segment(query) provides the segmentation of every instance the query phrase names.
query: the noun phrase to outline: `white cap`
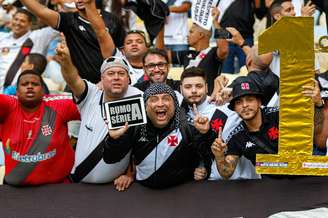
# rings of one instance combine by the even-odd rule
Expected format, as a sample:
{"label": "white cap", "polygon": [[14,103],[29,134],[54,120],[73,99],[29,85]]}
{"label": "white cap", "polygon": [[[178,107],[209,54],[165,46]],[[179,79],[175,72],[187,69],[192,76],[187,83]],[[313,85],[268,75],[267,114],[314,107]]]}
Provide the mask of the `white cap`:
{"label": "white cap", "polygon": [[126,60],[120,57],[113,56],[104,60],[103,64],[102,65],[100,70],[102,75],[107,69],[108,69],[112,67],[121,67],[127,71],[129,75],[129,66]]}

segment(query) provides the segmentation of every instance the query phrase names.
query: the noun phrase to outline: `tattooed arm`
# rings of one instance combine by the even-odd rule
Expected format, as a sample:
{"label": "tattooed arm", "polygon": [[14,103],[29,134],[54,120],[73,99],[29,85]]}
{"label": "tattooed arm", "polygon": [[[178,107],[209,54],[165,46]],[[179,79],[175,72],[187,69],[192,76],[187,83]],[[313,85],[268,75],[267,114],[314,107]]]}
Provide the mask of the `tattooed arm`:
{"label": "tattooed arm", "polygon": [[222,137],[222,129],[220,128],[218,136],[213,143],[211,147],[212,151],[213,155],[214,153],[217,168],[221,176],[225,179],[229,179],[233,174],[239,160],[239,156],[237,155],[226,155],[224,154],[227,149],[227,144],[223,142]]}
{"label": "tattooed arm", "polygon": [[215,157],[216,165],[220,175],[225,179],[229,179],[233,174],[237,165],[239,160],[239,156],[235,155],[227,155],[226,157],[220,158]]}

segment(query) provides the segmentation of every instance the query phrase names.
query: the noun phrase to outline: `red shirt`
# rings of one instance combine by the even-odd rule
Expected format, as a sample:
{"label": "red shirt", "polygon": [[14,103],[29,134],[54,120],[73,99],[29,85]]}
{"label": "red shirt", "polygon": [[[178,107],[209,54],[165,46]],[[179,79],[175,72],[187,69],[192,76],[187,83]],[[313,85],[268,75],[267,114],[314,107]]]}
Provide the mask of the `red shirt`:
{"label": "red shirt", "polygon": [[[44,96],[43,100],[39,108],[34,112],[28,112],[24,111],[16,97],[0,95],[0,125],[1,123],[0,133],[2,140],[5,157],[6,176],[14,170],[17,164],[22,165],[35,164],[33,169],[23,180],[20,185],[37,185],[49,183],[55,183],[62,182],[70,172],[74,162],[74,152],[69,142],[67,122],[73,120],[79,120],[80,116],[77,108],[70,97],[64,96]],[[28,153],[33,143],[39,147],[38,143],[34,143],[38,134],[42,136],[52,135],[49,144],[44,152]],[[51,125],[45,125],[41,123],[45,110],[46,106],[55,113],[54,123]]]}

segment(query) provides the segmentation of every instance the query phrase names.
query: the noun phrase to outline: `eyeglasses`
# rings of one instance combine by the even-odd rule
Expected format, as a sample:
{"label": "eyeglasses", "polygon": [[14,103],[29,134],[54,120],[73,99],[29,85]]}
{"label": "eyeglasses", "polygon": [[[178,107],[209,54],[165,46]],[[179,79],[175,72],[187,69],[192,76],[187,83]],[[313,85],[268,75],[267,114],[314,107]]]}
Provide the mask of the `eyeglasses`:
{"label": "eyeglasses", "polygon": [[157,63],[153,63],[146,65],[145,66],[146,69],[150,70],[150,71],[155,69],[157,67],[161,70],[167,69],[166,68],[168,63],[166,62],[161,62]]}

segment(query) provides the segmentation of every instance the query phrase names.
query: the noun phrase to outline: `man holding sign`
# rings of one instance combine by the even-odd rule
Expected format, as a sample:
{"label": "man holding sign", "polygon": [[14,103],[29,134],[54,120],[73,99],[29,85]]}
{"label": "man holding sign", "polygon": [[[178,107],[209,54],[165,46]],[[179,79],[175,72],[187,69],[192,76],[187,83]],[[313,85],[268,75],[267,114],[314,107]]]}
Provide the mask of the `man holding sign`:
{"label": "man holding sign", "polygon": [[[237,112],[242,119],[242,121],[227,139],[226,143],[222,140],[222,136],[220,133],[219,136],[214,142],[212,146],[212,151],[215,157],[216,163],[221,176],[226,179],[230,178],[234,172],[240,157],[244,156],[248,159],[255,165],[256,163],[256,154],[275,154],[278,152],[279,124],[279,112],[278,108],[271,108],[267,107],[261,108],[263,95],[260,89],[248,77],[239,77],[233,87],[233,98],[229,104],[229,108]],[[316,80],[314,86],[303,86],[303,94],[311,98],[318,110],[323,107],[320,95],[320,91]]]}
{"label": "man holding sign", "polygon": [[143,185],[153,188],[163,188],[180,184],[194,179],[194,169],[199,165],[200,161],[204,161],[206,169],[210,170],[211,156],[210,145],[216,136],[210,129],[208,119],[201,116],[197,113],[194,119],[194,126],[187,123],[184,112],[180,112],[179,104],[174,91],[168,85],[161,83],[154,83],[144,92],[144,98],[148,122],[146,125],[131,127],[126,126],[116,130],[109,130],[110,136],[106,142],[104,157],[105,162],[110,163],[114,163],[119,161],[132,149],[135,158],[136,170],[136,179]]}
{"label": "man holding sign", "polygon": [[128,166],[131,155],[127,154],[119,163],[108,165],[102,159],[102,146],[107,133],[107,126],[104,120],[105,117],[103,107],[103,103],[117,100],[126,97],[143,93],[134,87],[129,86],[129,68],[125,60],[114,56],[106,59],[101,66],[101,80],[103,87],[103,91],[98,89],[95,85],[86,80],[82,80],[72,62],[66,45],[62,42],[57,49],[57,55],[61,65],[63,76],[77,101],[78,107],[81,114],[81,125],[76,148],[75,163],[72,178],[73,182],[100,183],[106,183],[112,181],[124,173]]}

